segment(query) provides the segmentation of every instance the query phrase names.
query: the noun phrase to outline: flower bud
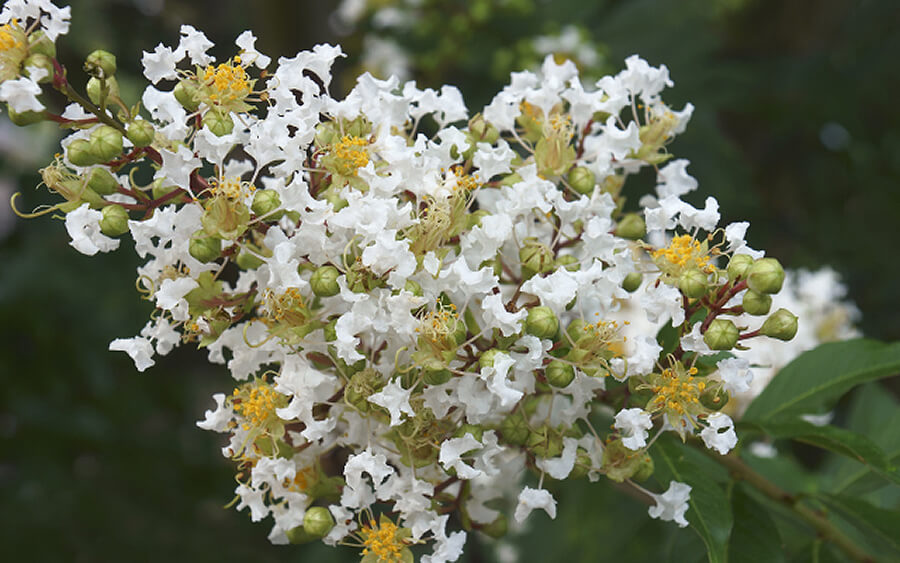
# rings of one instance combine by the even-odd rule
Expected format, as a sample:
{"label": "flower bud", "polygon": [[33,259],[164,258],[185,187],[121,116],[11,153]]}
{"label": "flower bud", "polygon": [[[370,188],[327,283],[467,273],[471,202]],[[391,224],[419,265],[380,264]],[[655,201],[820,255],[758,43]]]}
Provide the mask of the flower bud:
{"label": "flower bud", "polygon": [[640,286],[642,282],[642,274],[638,272],[632,272],[626,276],[622,283],[622,286],[627,292],[632,293],[637,290]]}
{"label": "flower bud", "polygon": [[173,94],[178,102],[189,112],[193,112],[197,110],[199,106],[198,93],[198,86],[196,82],[192,80],[185,79],[178,82],[173,90]]}
{"label": "flower bud", "polygon": [[123,149],[123,136],[119,131],[109,126],[101,125],[92,132],[90,138],[90,150],[99,162],[106,162],[111,160],[120,155]]}
{"label": "flower bud", "polygon": [[584,195],[588,195],[592,194],[596,184],[596,178],[593,172],[585,166],[579,166],[572,169],[568,175],[568,183],[577,193]]}
{"label": "flower bud", "polygon": [[114,96],[118,97],[120,94],[119,87],[115,77],[110,77],[106,79],[90,78],[86,86],[86,91],[91,102],[99,106],[107,100],[109,96]]}
{"label": "flower bud", "polygon": [[189,242],[189,251],[190,255],[202,263],[208,263],[218,258],[221,254],[221,239],[214,237],[198,237],[196,238],[191,238]]}
{"label": "flower bud", "polygon": [[798,328],[798,317],[794,315],[786,309],[781,308],[767,318],[760,329],[761,334],[774,338],[785,341],[791,340],[796,335]]}
{"label": "flower bud", "polygon": [[750,289],[763,293],[773,294],[779,292],[782,287],[785,277],[785,273],[779,261],[773,258],[763,258],[758,260],[752,265],[747,273],[747,282]]}
{"label": "flower bud", "polygon": [[25,70],[25,73],[31,78],[28,68],[31,67],[36,67],[46,71],[46,75],[41,78],[37,83],[48,83],[52,80],[55,70],[52,61],[48,56],[41,54],[32,54],[23,62],[22,66]]}
{"label": "flower bud", "polygon": [[320,297],[330,297],[340,293],[340,288],[337,282],[340,273],[335,266],[327,265],[318,268],[313,274],[310,280],[311,287],[314,294]]}
{"label": "flower bud", "polygon": [[155,135],[155,130],[153,126],[149,121],[141,119],[136,119],[127,125],[126,135],[129,140],[133,143],[135,147],[143,147],[148,146],[154,141]]}
{"label": "flower bud", "polygon": [[89,54],[84,63],[84,69],[86,73],[96,78],[106,78],[110,77],[116,73],[117,68],[115,55],[104,50],[96,50]]}
{"label": "flower bud", "polygon": [[526,241],[524,246],[520,249],[519,254],[521,265],[521,271],[523,280],[527,280],[536,274],[548,271],[554,266],[554,256],[550,248],[543,244],[537,242],[533,239]]}
{"label": "flower bud", "polygon": [[71,142],[66,149],[66,154],[69,161],[76,166],[88,166],[100,162],[91,150],[90,143],[84,139],[78,139]]}
{"label": "flower bud", "polygon": [[678,287],[684,295],[690,298],[699,298],[707,294],[708,288],[708,276],[700,270],[696,268],[686,269],[679,277],[678,282]]}
{"label": "flower bud", "polygon": [[87,185],[95,192],[101,195],[109,195],[115,192],[118,185],[118,181],[106,168],[100,167],[91,169]]}
{"label": "flower bud", "polygon": [[550,308],[545,306],[540,306],[529,309],[525,322],[525,330],[527,333],[542,339],[551,339],[555,337],[559,329],[559,322],[556,316]]}
{"label": "flower bud", "polygon": [[458,427],[453,434],[453,438],[461,438],[469,434],[476,440],[479,442],[483,441],[484,428],[480,426],[466,423]]}
{"label": "flower bud", "polygon": [[319,506],[315,506],[307,509],[303,521],[303,528],[311,537],[320,538],[326,536],[334,526],[334,520],[331,514],[327,508]]}
{"label": "flower bud", "polygon": [[422,296],[423,292],[420,284],[412,279],[407,279],[404,286],[405,291],[409,292],[416,296]]}
{"label": "flower bud", "polygon": [[646,225],[644,220],[638,213],[627,213],[618,222],[615,232],[617,236],[630,240],[637,240],[643,237],[646,233]]}
{"label": "flower bud", "polygon": [[481,526],[479,530],[490,537],[496,539],[504,537],[508,531],[508,520],[505,514],[500,513],[494,521],[486,525]]}
{"label": "flower bud", "polygon": [[506,417],[500,424],[500,431],[503,437],[503,441],[509,444],[519,446],[523,445],[527,442],[530,432],[529,426],[524,415],[520,412],[516,412]]}
{"label": "flower bud", "polygon": [[469,122],[469,131],[475,143],[484,142],[491,144],[495,143],[499,137],[499,132],[495,126],[485,120],[483,116],[479,113],[474,116]]}
{"label": "flower bud", "polygon": [[549,458],[558,457],[561,453],[563,448],[562,443],[562,437],[556,432],[545,426],[536,431],[532,431],[529,435],[525,445],[528,450],[536,457],[541,458]]}
{"label": "flower bud", "polygon": [[730,281],[735,281],[746,277],[748,271],[753,264],[754,260],[751,256],[744,254],[739,254],[732,257],[727,267],[728,276]]}
{"label": "flower bud", "polygon": [[703,336],[704,342],[713,350],[730,350],[737,344],[739,337],[739,332],[737,327],[732,321],[725,319],[714,319]]}
{"label": "flower bud", "polygon": [[55,43],[47,37],[43,30],[37,30],[29,35],[29,41],[28,52],[34,54],[41,54],[51,58],[56,58],[56,50]]}
{"label": "flower bud", "polygon": [[742,300],[742,306],[745,313],[759,316],[768,314],[772,304],[772,296],[751,290],[747,290],[744,294]]}
{"label": "flower bud", "polygon": [[494,363],[494,359],[497,354],[502,351],[495,348],[493,348],[483,352],[479,358],[479,367],[481,368],[492,367]]}
{"label": "flower bud", "polygon": [[435,365],[428,365],[422,370],[424,382],[429,385],[441,385],[448,382],[452,378],[452,373],[438,361],[434,361]]}
{"label": "flower bud", "polygon": [[290,543],[296,545],[308,543],[320,539],[308,533],[302,525],[285,532],[287,538]]}
{"label": "flower bud", "polygon": [[490,215],[488,211],[480,209],[470,213],[466,217],[466,230],[469,230],[481,225],[481,221],[483,217]]}
{"label": "flower bud", "polygon": [[558,360],[553,360],[545,367],[545,376],[548,383],[552,386],[559,388],[567,387],[571,383],[575,376],[574,367],[569,363]]}
{"label": "flower bud", "polygon": [[210,110],[203,116],[202,123],[205,126],[215,135],[219,137],[230,134],[233,131],[234,123],[229,114],[217,111]]}
{"label": "flower bud", "polygon": [[102,233],[108,236],[113,237],[121,235],[129,231],[128,223],[129,217],[127,211],[121,205],[113,204],[104,207],[101,212],[102,216],[99,223]]}
{"label": "flower bud", "polygon": [[278,209],[281,205],[280,197],[277,191],[270,189],[256,191],[251,206],[251,210],[258,216],[268,215]]}
{"label": "flower bud", "polygon": [[702,405],[708,409],[714,411],[719,411],[727,404],[730,398],[729,393],[724,389],[718,386],[707,389],[701,394],[699,399]]}
{"label": "flower bud", "polygon": [[326,324],[323,328],[324,337],[326,342],[332,342],[337,339],[336,328],[336,319],[334,319]]}
{"label": "flower bud", "polygon": [[7,103],[7,112],[11,122],[16,125],[22,127],[34,124],[45,120],[46,116],[46,111],[33,111],[15,112]]}
{"label": "flower bud", "polygon": [[580,262],[575,256],[571,255],[560,255],[556,261],[556,265],[564,267],[570,271],[577,271],[580,267]]}

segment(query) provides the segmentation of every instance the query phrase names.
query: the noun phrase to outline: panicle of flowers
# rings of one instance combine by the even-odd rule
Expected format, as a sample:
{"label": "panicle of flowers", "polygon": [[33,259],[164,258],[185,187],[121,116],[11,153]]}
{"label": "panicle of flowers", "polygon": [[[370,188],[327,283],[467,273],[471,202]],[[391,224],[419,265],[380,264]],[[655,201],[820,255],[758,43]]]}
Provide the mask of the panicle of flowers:
{"label": "panicle of flowers", "polygon": [[[661,95],[672,83],[667,69],[630,56],[621,72],[584,86],[574,64],[546,57],[539,73],[521,72],[481,111],[471,116],[458,89],[447,85],[437,92],[363,74],[344,100],[330,96],[331,66],[343,51],[325,44],[271,64],[248,31],[237,38],[235,55],[218,65],[206,51],[213,45],[199,30],[183,25],[178,46],[159,45],[142,59],[148,84],[138,104],[122,100],[115,82],[115,57],[103,50],[90,54],[84,68],[91,76],[86,97],[74,91],[51,49],[67,13],[38,2],[7,3],[0,38],[5,73],[0,90],[36,88],[31,120],[53,120],[69,131],[61,155],[43,171],[44,184],[64,199],[52,209],[63,214],[73,247],[86,254],[111,251],[128,235],[144,263],[137,269],[138,285],[157,310],[138,335],[113,341],[109,349],[128,352],[141,372],[181,343],[194,342],[234,378],[198,426],[228,435],[223,453],[237,464],[236,508],[249,508],[253,521],[272,516],[271,541],[356,546],[364,561],[412,560],[412,550],[431,550],[423,561],[451,561],[460,557],[468,530],[503,536],[509,510],[519,522],[537,507],[555,517],[556,503],[542,479],[608,478],[635,486],[654,472],[648,448],[666,430],[725,454],[738,442],[726,406],[742,386],[734,362],[766,339],[790,340],[798,330],[797,318],[785,308],[769,311],[786,278],[780,263],[745,244],[746,222],[721,225],[717,201],[709,196],[701,209],[681,199],[698,186],[668,145],[686,126],[693,108],[671,109]],[[689,486],[673,482],[649,514],[684,525]],[[654,192],[628,211],[621,190],[628,179],[649,166],[658,177]],[[72,102],[58,115],[41,102],[52,88]],[[612,432],[599,432],[598,404],[615,405]],[[38,51],[50,62],[33,72],[24,61]],[[622,310],[640,310],[644,321],[618,322]],[[521,474],[530,472],[538,488],[517,484]],[[11,110],[22,113],[16,98],[6,97]],[[464,529],[447,527],[453,513]]]}

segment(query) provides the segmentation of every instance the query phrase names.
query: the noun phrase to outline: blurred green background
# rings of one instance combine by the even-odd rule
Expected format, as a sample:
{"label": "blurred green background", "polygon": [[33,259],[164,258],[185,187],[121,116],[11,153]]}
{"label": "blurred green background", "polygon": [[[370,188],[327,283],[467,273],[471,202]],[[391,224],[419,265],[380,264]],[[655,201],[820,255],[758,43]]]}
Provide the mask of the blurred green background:
{"label": "blurred green background", "polygon": [[[725,221],[750,220],[749,241],[792,268],[830,265],[842,274],[862,314],[861,329],[871,338],[900,339],[898,284],[900,268],[893,246],[900,238],[900,104],[900,8],[894,0],[844,1],[713,0],[549,1],[476,2],[423,0],[435,12],[396,38],[422,55],[413,74],[420,86],[459,85],[473,113],[506,83],[502,76],[517,65],[536,62],[522,39],[576,24],[599,46],[599,66],[617,72],[626,56],[637,52],[654,65],[666,63],[676,84],[664,98],[676,108],[691,100],[697,108],[688,130],[670,147],[676,156],[691,159],[690,172],[701,182],[696,199],[716,195]],[[4,202],[0,217],[0,364],[3,386],[0,395],[0,522],[0,544],[11,561],[287,561],[356,559],[353,552],[268,545],[266,524],[252,524],[247,514],[224,509],[234,487],[232,465],[218,455],[222,437],[194,427],[216,391],[229,390],[226,371],[206,364],[202,353],[180,349],[139,375],[126,355],[105,351],[110,340],[138,333],[151,309],[132,289],[137,259],[126,245],[111,255],[85,257],[70,248],[62,222],[47,217],[26,221],[11,217]],[[208,33],[220,58],[232,55],[233,39],[247,27],[259,35],[258,49],[277,58],[324,41],[342,41],[349,55],[336,82],[337,95],[361,63],[365,25],[339,36],[328,22],[338,3],[319,1],[80,0],[73,3],[72,30],[60,43],[61,58],[78,84],[82,57],[99,46],[117,53],[125,99],[136,100],[141,89],[139,54],[161,42],[176,45],[179,25],[186,22]],[[557,494],[563,514],[555,523],[535,514],[518,543],[527,547],[525,561],[559,559],[594,561],[605,556],[641,561],[650,556],[634,538],[651,537],[671,560],[704,559],[697,536],[646,518],[646,508],[605,485],[563,487]],[[0,193],[6,201],[14,190],[23,191],[22,210],[52,201],[34,173],[54,153],[54,133],[17,130],[4,120],[0,130]],[[471,538],[467,561],[493,560],[495,551]],[[598,543],[598,529],[617,531]]]}

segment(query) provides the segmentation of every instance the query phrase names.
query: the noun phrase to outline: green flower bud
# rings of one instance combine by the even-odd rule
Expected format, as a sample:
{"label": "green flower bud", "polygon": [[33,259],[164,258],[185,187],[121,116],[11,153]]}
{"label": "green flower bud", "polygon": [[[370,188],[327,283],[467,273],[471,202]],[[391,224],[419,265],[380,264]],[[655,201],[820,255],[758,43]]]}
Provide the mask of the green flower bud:
{"label": "green flower bud", "polygon": [[776,259],[772,258],[762,258],[754,263],[750,268],[747,274],[747,282],[750,289],[763,293],[773,294],[779,292],[784,282],[785,274],[780,262]]}
{"label": "green flower bud", "polygon": [[492,538],[497,539],[504,537],[508,531],[508,518],[501,512],[494,521],[479,528],[480,531]]}
{"label": "green flower bud", "polygon": [[41,54],[51,58],[56,58],[56,50],[55,43],[47,37],[43,30],[39,30],[29,34],[29,53],[36,54]]}
{"label": "green flower bud", "polygon": [[315,506],[307,509],[303,521],[303,528],[310,536],[318,538],[326,536],[334,526],[335,522],[331,514],[327,508],[319,506]]}
{"label": "green flower bud", "polygon": [[90,78],[86,86],[86,91],[91,102],[98,106],[105,102],[110,96],[114,96],[118,97],[120,94],[119,87],[115,77],[110,77],[105,79]]}
{"label": "green flower bud", "polygon": [[241,269],[248,270],[254,270],[260,267],[264,263],[262,259],[251,253],[243,251],[238,256],[235,262]]}
{"label": "green flower bud", "polygon": [[525,446],[535,457],[542,458],[551,458],[559,456],[562,451],[562,437],[556,432],[551,430],[545,426],[538,430],[530,433],[526,442]]}
{"label": "green flower bud", "polygon": [[700,270],[695,268],[685,270],[679,277],[678,282],[678,287],[684,295],[690,298],[699,298],[707,294],[708,288],[708,276]]}
{"label": "green flower bud", "polygon": [[705,390],[700,396],[700,401],[703,406],[712,411],[719,411],[727,404],[730,398],[729,393],[721,387],[716,386]]}
{"label": "green flower bud", "polygon": [[202,123],[205,126],[215,135],[219,137],[230,134],[233,131],[234,123],[229,114],[217,111],[210,110],[203,116]]}
{"label": "green flower bud", "polygon": [[91,151],[91,145],[86,139],[78,139],[71,142],[66,149],[66,154],[70,162],[76,166],[87,166],[99,163],[99,161],[95,154]]}
{"label": "green flower bud", "polygon": [[473,438],[482,443],[484,429],[480,426],[466,423],[457,428],[453,435],[454,438],[461,438],[469,434],[471,434]]}
{"label": "green flower bud", "polygon": [[15,112],[7,103],[7,112],[11,122],[16,125],[22,127],[34,124],[45,120],[46,116],[46,112],[44,111],[37,112],[33,111]]}
{"label": "green flower bud", "polygon": [[173,94],[178,102],[189,112],[193,113],[199,108],[198,91],[198,84],[193,80],[185,79],[178,82],[173,90]]}
{"label": "green flower bud", "polygon": [[[189,246],[189,251],[190,255],[202,263],[208,263],[220,257],[221,253],[221,239],[214,237],[198,237],[190,239]],[[197,232],[202,234],[202,231]]]}
{"label": "green flower bud", "polygon": [[337,282],[338,277],[341,275],[339,270],[335,266],[327,265],[318,268],[313,274],[310,280],[311,287],[315,295],[322,297],[330,297],[340,293],[340,288]]}
{"label": "green flower bud", "polygon": [[123,136],[119,131],[109,126],[101,125],[92,132],[90,138],[90,150],[100,162],[106,162],[111,160],[120,155],[123,149]]}
{"label": "green flower bud", "polygon": [[794,315],[786,309],[781,308],[767,318],[760,329],[761,334],[774,338],[785,341],[791,340],[796,335],[798,328],[798,317]]}
{"label": "green flower bud", "polygon": [[556,262],[557,266],[561,266],[565,268],[570,271],[577,271],[580,267],[580,262],[575,256],[571,255],[562,255],[557,258]]}
{"label": "green flower bud", "polygon": [[265,190],[260,190],[255,193],[251,207],[251,211],[258,216],[268,215],[278,209],[281,205],[280,197],[277,191],[270,189],[263,189]]}
{"label": "green flower bud", "polygon": [[149,121],[141,119],[136,119],[127,125],[126,135],[135,147],[143,147],[148,146],[155,140],[155,130],[153,126]]}
{"label": "green flower bud", "polygon": [[555,337],[559,329],[559,322],[556,316],[550,308],[545,306],[540,306],[529,309],[525,322],[525,330],[527,333],[542,339],[551,339]]}
{"label": "green flower bud", "polygon": [[642,238],[646,233],[646,225],[644,220],[638,213],[627,213],[619,221],[616,227],[615,234],[620,237],[630,240],[637,240]]}
{"label": "green flower bud", "polygon": [[574,367],[569,363],[558,360],[553,360],[545,367],[545,376],[548,383],[552,386],[560,388],[566,387],[571,383],[575,376]]}
{"label": "green flower bud", "polygon": [[479,368],[493,367],[494,361],[495,356],[502,351],[497,349],[493,348],[483,352],[479,358]]}
{"label": "green flower bud", "polygon": [[483,217],[490,215],[488,211],[481,209],[479,209],[467,215],[466,220],[466,230],[472,229],[477,226],[481,226],[481,221]]}
{"label": "green flower bud", "polygon": [[[483,116],[479,113],[474,116],[469,122],[469,131],[475,143],[484,142],[491,144],[495,143],[499,137],[499,132],[496,127],[485,120]],[[485,181],[490,180],[485,178]]]}
{"label": "green flower bud", "polygon": [[337,339],[336,330],[336,318],[325,325],[323,328],[324,335],[326,342],[332,342]]}
{"label": "green flower bud", "polygon": [[424,382],[429,385],[441,385],[448,382],[452,376],[452,372],[437,361],[435,366],[427,366],[422,370]]}
{"label": "green flower bud", "polygon": [[633,272],[628,274],[623,281],[622,286],[627,292],[631,293],[637,290],[642,282],[642,274],[638,272]]}
{"label": "green flower bud", "polygon": [[631,479],[638,482],[643,482],[650,478],[655,470],[654,462],[651,456],[644,454],[640,459],[636,470]]}
{"label": "green flower bud", "polygon": [[529,426],[524,416],[519,412],[507,416],[501,423],[499,431],[502,435],[503,441],[511,445],[520,446],[525,444],[529,438],[530,432]]}
{"label": "green flower bud", "polygon": [[129,231],[128,224],[129,217],[127,211],[121,205],[113,204],[104,207],[101,212],[102,214],[99,224],[102,233],[111,237],[116,237]]}
{"label": "green flower bud", "polygon": [[523,280],[527,280],[536,274],[546,272],[553,268],[555,262],[553,253],[550,248],[543,244],[537,242],[533,239],[525,240],[525,245],[519,250],[519,255]]}
{"label": "green flower bud", "polygon": [[308,543],[321,538],[313,536],[306,531],[302,525],[287,531],[286,535],[290,543],[296,545]]}
{"label": "green flower bud", "polygon": [[416,296],[422,296],[423,294],[422,289],[420,284],[411,279],[407,279],[404,287],[405,291],[409,292]]}
{"label": "green flower bud", "polygon": [[97,78],[105,78],[110,77],[116,73],[117,68],[115,55],[104,50],[96,50],[89,54],[84,63],[84,69],[87,74]]}
{"label": "green flower bud", "polygon": [[31,67],[36,67],[46,71],[46,75],[39,80],[38,83],[47,83],[51,82],[54,75],[54,67],[52,61],[48,56],[41,54],[32,54],[23,62],[22,66],[25,70],[25,74],[30,78],[31,78],[28,68]]}
{"label": "green flower bud", "polygon": [[115,178],[106,168],[100,167],[91,169],[88,181],[88,186],[95,192],[101,195],[109,195],[115,192],[119,182]]}
{"label": "green flower bud", "polygon": [[772,297],[769,295],[751,290],[747,290],[744,294],[742,300],[742,306],[745,313],[752,315],[765,315],[769,313],[772,303]]}
{"label": "green flower bud", "polygon": [[746,277],[748,271],[754,262],[753,258],[751,256],[744,254],[739,254],[732,257],[727,267],[727,271],[729,280],[735,281]]}
{"label": "green flower bud", "polygon": [[706,332],[703,336],[704,342],[713,350],[730,350],[737,344],[739,337],[739,332],[737,327],[732,321],[725,319],[715,319],[709,326]]}
{"label": "green flower bud", "polygon": [[568,175],[568,183],[577,193],[584,195],[588,195],[592,194],[596,184],[596,178],[593,172],[589,169],[583,166],[579,166],[572,169]]}

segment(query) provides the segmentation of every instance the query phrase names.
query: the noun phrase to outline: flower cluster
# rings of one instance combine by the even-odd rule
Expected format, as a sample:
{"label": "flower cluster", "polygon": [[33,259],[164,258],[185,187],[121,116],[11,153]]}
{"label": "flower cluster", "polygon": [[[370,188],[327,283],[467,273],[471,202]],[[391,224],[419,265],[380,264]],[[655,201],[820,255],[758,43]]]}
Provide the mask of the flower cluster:
{"label": "flower cluster", "polygon": [[[59,156],[41,172],[45,185],[64,199],[52,209],[63,213],[73,247],[88,255],[115,250],[127,234],[144,263],[138,269],[138,288],[157,308],[138,336],[114,340],[109,349],[129,353],[140,372],[184,342],[206,349],[210,363],[225,364],[233,379],[197,426],[228,435],[223,454],[236,462],[236,508],[248,508],[254,522],[272,516],[271,541],[356,546],[366,561],[408,561],[426,543],[424,561],[457,560],[469,529],[498,537],[506,531],[505,498],[518,493],[512,517],[521,522],[537,507],[554,518],[557,503],[543,481],[604,477],[636,487],[655,501],[649,515],[685,525],[690,486],[673,481],[663,494],[636,485],[654,473],[649,448],[667,430],[725,455],[738,442],[732,419],[721,409],[748,384],[733,355],[760,339],[790,340],[798,330],[797,318],[786,309],[770,310],[786,276],[779,263],[745,244],[746,222],[721,225],[717,201],[710,196],[699,209],[681,198],[698,187],[684,160],[672,158],[667,146],[686,126],[694,107],[669,108],[660,95],[671,83],[667,69],[630,56],[623,71],[583,87],[575,64],[547,57],[539,73],[521,72],[480,112],[470,116],[458,89],[446,85],[438,91],[362,75],[344,100],[330,96],[331,66],[342,50],[325,44],[276,62],[257,51],[249,31],[238,36],[236,55],[217,65],[205,34],[186,25],[175,48],[161,44],[141,59],[149,82],[139,104],[129,105],[118,95],[115,56],[100,50],[87,57],[87,98],[74,91],[50,48],[63,20],[47,2],[8,2],[0,45],[12,52],[0,91],[19,121],[53,120],[71,131]],[[649,167],[657,186],[629,213],[622,192],[627,180]],[[636,332],[615,316],[628,308],[671,330]],[[39,99],[49,85],[73,102],[55,115]],[[536,487],[517,485],[525,472],[533,473]],[[16,105],[25,92],[35,97],[27,106]],[[452,515],[463,530],[447,528]],[[612,432],[596,423],[607,416]]]}

